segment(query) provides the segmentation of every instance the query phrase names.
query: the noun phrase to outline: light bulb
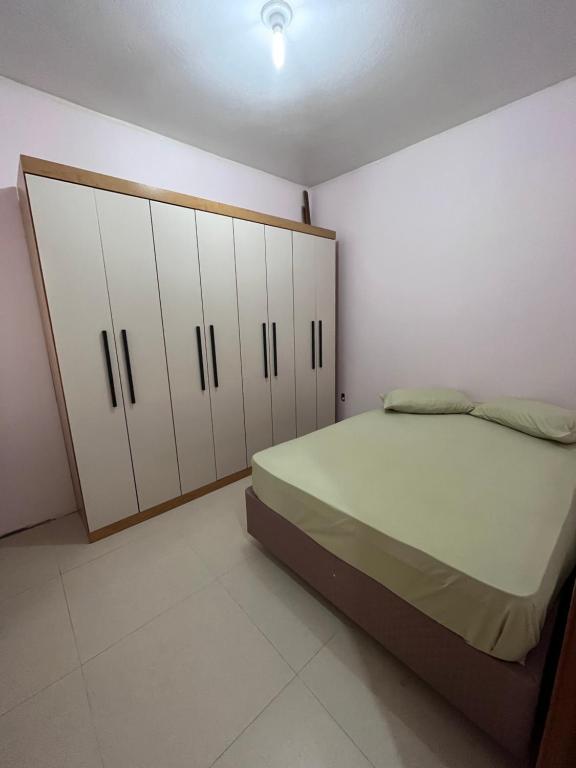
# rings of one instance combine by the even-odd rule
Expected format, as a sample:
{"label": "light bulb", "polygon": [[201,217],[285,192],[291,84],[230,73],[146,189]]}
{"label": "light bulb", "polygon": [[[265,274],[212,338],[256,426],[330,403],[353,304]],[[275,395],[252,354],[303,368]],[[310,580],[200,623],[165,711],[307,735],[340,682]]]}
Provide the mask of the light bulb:
{"label": "light bulb", "polygon": [[276,25],[273,29],[272,54],[273,61],[276,69],[280,69],[284,66],[285,58],[285,41],[282,27],[280,25]]}
{"label": "light bulb", "polygon": [[285,60],[285,39],[284,34],[292,19],[292,10],[286,0],[268,0],[263,7],[261,13],[261,17],[264,24],[272,33],[272,57],[275,68],[279,70],[284,66]]}

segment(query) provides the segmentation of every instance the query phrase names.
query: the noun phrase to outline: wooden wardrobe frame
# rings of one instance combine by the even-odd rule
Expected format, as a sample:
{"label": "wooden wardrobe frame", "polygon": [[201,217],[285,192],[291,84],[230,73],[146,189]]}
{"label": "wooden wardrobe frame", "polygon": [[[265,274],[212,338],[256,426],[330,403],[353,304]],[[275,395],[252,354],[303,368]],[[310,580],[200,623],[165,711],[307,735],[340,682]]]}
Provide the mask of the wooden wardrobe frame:
{"label": "wooden wardrobe frame", "polygon": [[78,509],[83,515],[89,540],[96,541],[220,488],[250,474],[249,467],[189,492],[95,530],[89,532],[84,509],[81,486],[67,411],[65,398],[51,321],[26,181],[26,174],[34,175],[132,196],[226,216],[334,240],[337,236],[334,231],[287,219],[167,190],[29,156],[21,155],[18,178],[18,194],[40,310],[57,401]]}

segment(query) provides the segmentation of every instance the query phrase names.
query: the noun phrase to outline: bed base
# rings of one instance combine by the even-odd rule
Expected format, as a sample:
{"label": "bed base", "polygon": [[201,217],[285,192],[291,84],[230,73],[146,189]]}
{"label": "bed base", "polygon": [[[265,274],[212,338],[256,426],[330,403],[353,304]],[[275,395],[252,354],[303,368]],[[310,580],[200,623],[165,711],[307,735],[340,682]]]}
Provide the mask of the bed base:
{"label": "bed base", "polygon": [[250,486],[246,491],[247,528],[249,533],[278,558],[424,680],[511,753],[530,765],[535,755],[545,709],[553,678],[559,633],[561,629],[563,612],[558,604],[549,613],[538,646],[529,653],[524,664],[501,661],[471,647],[459,636],[428,617],[373,579],[330,553],[294,525],[263,503]]}

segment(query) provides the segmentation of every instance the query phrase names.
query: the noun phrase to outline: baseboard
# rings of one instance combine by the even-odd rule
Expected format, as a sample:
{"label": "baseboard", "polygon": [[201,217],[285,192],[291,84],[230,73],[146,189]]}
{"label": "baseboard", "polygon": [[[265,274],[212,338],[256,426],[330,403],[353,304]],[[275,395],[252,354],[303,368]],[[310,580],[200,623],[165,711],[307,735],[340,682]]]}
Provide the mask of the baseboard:
{"label": "baseboard", "polygon": [[94,542],[107,537],[181,505],[219,489],[250,475],[252,470],[248,467],[235,473],[219,479],[209,484],[145,510],[121,519],[101,528],[88,532],[89,541]]}

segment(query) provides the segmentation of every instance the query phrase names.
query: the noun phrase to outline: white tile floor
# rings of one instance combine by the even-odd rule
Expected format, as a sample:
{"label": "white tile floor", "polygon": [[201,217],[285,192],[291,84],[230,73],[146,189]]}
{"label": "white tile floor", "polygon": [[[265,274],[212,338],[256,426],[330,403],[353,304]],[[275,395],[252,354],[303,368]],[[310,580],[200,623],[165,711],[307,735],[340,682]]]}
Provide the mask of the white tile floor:
{"label": "white tile floor", "polygon": [[0,767],[8,768],[355,768],[511,768],[515,764],[481,733],[359,630],[353,627],[258,547],[245,532],[243,493],[249,478],[101,542],[87,545],[78,516],[71,516],[0,541]]}

